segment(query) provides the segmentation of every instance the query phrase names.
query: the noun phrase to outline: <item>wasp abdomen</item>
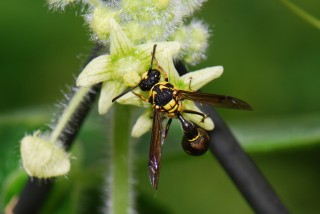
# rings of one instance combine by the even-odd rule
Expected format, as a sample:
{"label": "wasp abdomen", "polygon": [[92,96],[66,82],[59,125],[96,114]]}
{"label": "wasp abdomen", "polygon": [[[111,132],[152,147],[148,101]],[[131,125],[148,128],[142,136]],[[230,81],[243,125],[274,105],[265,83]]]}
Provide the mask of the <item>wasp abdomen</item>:
{"label": "wasp abdomen", "polygon": [[198,133],[196,137],[192,139],[188,139],[186,135],[184,135],[181,143],[184,150],[187,154],[195,156],[199,156],[203,154],[208,150],[209,142],[209,137],[206,131],[200,128],[198,128],[196,129]]}
{"label": "wasp abdomen", "polygon": [[181,123],[184,133],[184,135],[182,141],[182,146],[185,152],[190,155],[198,156],[204,154],[208,149],[209,136],[208,136],[207,132],[200,128],[196,128],[196,127],[193,123],[188,121],[183,118],[181,114],[177,114],[178,119]]}

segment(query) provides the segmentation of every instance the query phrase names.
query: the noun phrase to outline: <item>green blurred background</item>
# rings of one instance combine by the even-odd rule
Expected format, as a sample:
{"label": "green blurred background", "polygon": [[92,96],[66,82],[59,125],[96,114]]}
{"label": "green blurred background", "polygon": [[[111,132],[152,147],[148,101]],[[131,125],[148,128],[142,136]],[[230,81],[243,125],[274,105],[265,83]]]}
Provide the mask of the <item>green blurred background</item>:
{"label": "green blurred background", "polygon": [[[251,139],[254,145],[264,141],[276,143],[279,138],[286,136],[285,145],[280,149],[271,146],[266,150],[251,150],[251,155],[285,203],[293,213],[320,213],[320,170],[318,166],[320,151],[318,144],[320,140],[320,31],[307,23],[294,14],[279,1],[264,1],[210,0],[196,16],[204,20],[212,30],[212,34],[206,60],[190,70],[215,65],[223,65],[225,70],[223,76],[203,89],[207,92],[225,94],[244,99],[254,107],[254,113],[224,110],[218,110],[239,136],[242,142]],[[83,23],[79,9],[68,9],[64,12],[54,12],[48,10],[45,1],[24,1],[12,0],[0,2],[0,45],[1,49],[0,120],[26,109],[38,109],[42,111],[52,111],[55,103],[63,98],[61,90],[66,90],[66,85],[72,85],[83,64],[94,45],[89,40],[90,35]],[[139,194],[139,204],[156,204],[160,213],[251,213],[250,209],[217,162],[209,154],[198,160],[179,154],[165,157],[162,173],[160,190],[156,193],[150,188],[145,171],[145,156],[136,168]],[[9,125],[1,125],[0,136],[15,150],[1,157],[17,159],[19,139],[28,131],[41,127],[42,122],[48,122],[46,117],[37,123],[19,122]],[[293,1],[312,14],[320,18],[320,1],[315,0]],[[9,173],[7,164],[7,171],[2,171],[2,180]],[[1,142],[2,151],[6,150],[5,142]],[[295,138],[296,133],[302,134],[302,138]],[[300,146],[289,146],[297,141]],[[178,190],[172,194],[172,185]],[[8,166],[18,167],[16,162]],[[23,118],[28,115],[21,114]]]}
{"label": "green blurred background", "polygon": [[[319,54],[319,30],[309,25],[291,12],[278,1],[210,1],[204,5],[202,12],[196,15],[207,23],[212,31],[208,53],[208,59],[200,64],[197,68],[215,65],[223,65],[225,69],[223,76],[205,89],[210,91],[228,94],[240,97],[250,102],[255,109],[254,115],[298,114],[308,112],[318,112],[320,107],[320,99],[318,99],[318,84],[320,65]],[[79,14],[80,9],[68,9],[64,12],[57,12],[49,11],[44,1],[29,2],[12,0],[1,2],[0,8],[1,20],[1,65],[2,83],[0,87],[1,102],[0,107],[1,112],[38,105],[50,105],[61,97],[60,89],[73,83],[73,76],[77,75],[92,46],[92,42],[88,41],[89,34]],[[299,5],[311,13],[316,15],[320,13],[319,2],[314,0],[298,1]],[[240,116],[237,111],[231,118]]]}

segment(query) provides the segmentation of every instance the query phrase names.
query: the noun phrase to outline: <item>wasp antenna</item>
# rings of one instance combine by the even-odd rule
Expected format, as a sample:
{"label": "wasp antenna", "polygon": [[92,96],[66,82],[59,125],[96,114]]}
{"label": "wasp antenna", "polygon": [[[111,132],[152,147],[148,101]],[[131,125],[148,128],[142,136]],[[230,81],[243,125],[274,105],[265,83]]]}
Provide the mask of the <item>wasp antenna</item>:
{"label": "wasp antenna", "polygon": [[153,66],[153,60],[154,62],[155,55],[157,44],[154,44],[153,49],[151,62],[150,67],[151,70]]}
{"label": "wasp antenna", "polygon": [[120,94],[112,99],[112,102],[114,102],[121,97],[129,92],[130,92],[139,86],[139,84],[137,85],[132,88],[131,88],[124,92]]}

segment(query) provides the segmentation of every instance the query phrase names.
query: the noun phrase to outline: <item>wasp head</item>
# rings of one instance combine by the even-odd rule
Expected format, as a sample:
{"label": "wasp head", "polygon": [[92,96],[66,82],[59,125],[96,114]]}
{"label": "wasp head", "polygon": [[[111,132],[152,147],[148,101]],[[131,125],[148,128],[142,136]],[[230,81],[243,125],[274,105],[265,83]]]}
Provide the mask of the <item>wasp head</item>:
{"label": "wasp head", "polygon": [[150,91],[152,87],[160,81],[160,78],[161,74],[159,70],[155,69],[149,69],[148,72],[146,72],[144,73],[141,81],[139,85],[142,91]]}

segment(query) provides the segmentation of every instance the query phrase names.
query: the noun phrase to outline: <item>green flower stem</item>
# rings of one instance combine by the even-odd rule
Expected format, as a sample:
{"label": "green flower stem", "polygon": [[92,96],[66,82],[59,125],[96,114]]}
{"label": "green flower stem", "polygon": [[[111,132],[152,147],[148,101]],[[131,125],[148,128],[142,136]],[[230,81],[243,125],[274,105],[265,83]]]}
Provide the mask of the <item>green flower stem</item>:
{"label": "green flower stem", "polygon": [[312,25],[318,29],[320,29],[320,20],[310,14],[296,5],[291,2],[287,0],[281,0],[282,3],[287,7],[294,13],[299,16],[303,19],[308,23]]}
{"label": "green flower stem", "polygon": [[90,87],[82,87],[77,90],[74,95],[70,101],[70,102],[59,119],[58,122],[55,127],[50,136],[50,140],[51,142],[55,142],[60,138],[61,134],[66,127],[68,123],[74,115],[74,114],[77,109],[82,103],[85,98],[89,92],[90,91]]}
{"label": "green flower stem", "polygon": [[111,183],[110,187],[111,189],[110,194],[111,204],[110,209],[108,213],[119,214],[126,214],[131,212],[132,208],[131,185],[132,184],[131,175],[132,170],[131,169],[132,158],[130,142],[130,124],[129,120],[130,116],[130,107],[122,105],[115,105],[114,124],[114,135],[112,145],[112,162]]}
{"label": "green flower stem", "polygon": [[[60,139],[64,146],[68,151],[78,133],[79,130],[91,108],[95,100],[98,91],[100,90],[101,86],[100,84],[88,88],[87,94],[83,94],[84,91],[80,90],[77,90],[70,99],[61,117],[66,119],[59,119],[56,126],[54,130],[55,134],[51,134],[51,139]],[[42,179],[33,178],[29,178],[20,194],[18,201],[13,209],[13,213],[19,214],[22,213],[39,213],[49,194],[54,184],[54,180],[46,180],[44,183]],[[99,45],[95,45],[91,54],[88,59],[86,64],[94,58],[98,56],[104,50],[104,46]],[[59,132],[61,136],[56,136]]]}

